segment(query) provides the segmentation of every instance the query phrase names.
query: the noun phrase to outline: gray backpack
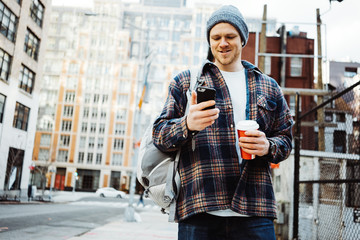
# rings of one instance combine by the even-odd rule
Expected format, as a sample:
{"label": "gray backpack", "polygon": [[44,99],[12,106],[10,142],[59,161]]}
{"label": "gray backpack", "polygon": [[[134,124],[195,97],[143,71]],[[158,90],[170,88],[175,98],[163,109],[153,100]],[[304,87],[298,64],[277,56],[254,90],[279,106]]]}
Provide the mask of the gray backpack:
{"label": "gray backpack", "polygon": [[[161,207],[161,212],[169,214],[169,221],[173,222],[175,219],[176,201],[180,187],[180,179],[178,171],[178,165],[181,149],[176,152],[171,154],[162,152],[158,149],[157,149],[153,143],[152,135],[153,123],[151,123],[147,128],[142,138],[138,154],[137,171],[137,178],[139,182],[145,189],[144,197],[149,197],[154,203]],[[185,114],[187,116],[191,99],[191,90],[193,87],[198,76],[196,71],[190,70],[191,79],[189,88],[186,93],[187,97],[187,104]]]}

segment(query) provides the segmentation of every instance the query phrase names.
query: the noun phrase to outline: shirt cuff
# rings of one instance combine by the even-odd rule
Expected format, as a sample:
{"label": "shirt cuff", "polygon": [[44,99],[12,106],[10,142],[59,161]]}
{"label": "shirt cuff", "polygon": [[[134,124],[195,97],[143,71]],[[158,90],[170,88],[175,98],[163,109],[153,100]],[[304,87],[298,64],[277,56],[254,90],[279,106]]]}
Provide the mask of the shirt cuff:
{"label": "shirt cuff", "polygon": [[184,116],[182,124],[183,135],[184,139],[186,139],[190,137],[191,138],[192,138],[200,131],[192,131],[188,129],[187,122],[187,116]]}

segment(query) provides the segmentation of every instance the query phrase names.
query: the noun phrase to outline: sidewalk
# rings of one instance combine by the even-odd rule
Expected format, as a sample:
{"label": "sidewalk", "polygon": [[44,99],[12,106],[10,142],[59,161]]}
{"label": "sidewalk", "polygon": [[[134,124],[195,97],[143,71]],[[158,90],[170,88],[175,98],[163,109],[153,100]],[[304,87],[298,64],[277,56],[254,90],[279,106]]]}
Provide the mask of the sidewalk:
{"label": "sidewalk", "polygon": [[[135,218],[139,222],[127,222],[125,219],[125,214],[121,216],[116,220],[97,228],[91,230],[81,235],[70,238],[70,240],[147,240],[157,240],[162,239],[173,240],[177,240],[177,223],[168,223],[168,215],[162,214],[159,207],[154,205],[147,200],[144,202],[148,202],[145,207],[134,204],[135,214]],[[32,201],[28,202],[26,197],[17,202],[8,202],[15,204],[25,204],[54,203],[84,204],[89,204],[88,202],[81,201],[82,198],[91,197],[95,196],[95,193],[81,192],[72,192],[60,191],[51,193],[51,202],[47,201],[43,202],[39,201]],[[126,208],[128,203],[122,202],[124,203],[116,203],[119,208]],[[135,199],[135,203],[137,203],[138,197],[136,194]],[[90,204],[96,204],[96,202],[91,202]]]}
{"label": "sidewalk", "polygon": [[141,219],[141,222],[127,222],[123,219],[120,219],[117,221],[112,222],[101,227],[96,228],[80,236],[70,238],[70,240],[115,240],[149,240],[170,239],[177,240],[177,223],[170,223],[167,221],[168,215],[162,214],[159,208],[151,208],[142,210],[139,208],[135,208],[135,211],[137,211]]}

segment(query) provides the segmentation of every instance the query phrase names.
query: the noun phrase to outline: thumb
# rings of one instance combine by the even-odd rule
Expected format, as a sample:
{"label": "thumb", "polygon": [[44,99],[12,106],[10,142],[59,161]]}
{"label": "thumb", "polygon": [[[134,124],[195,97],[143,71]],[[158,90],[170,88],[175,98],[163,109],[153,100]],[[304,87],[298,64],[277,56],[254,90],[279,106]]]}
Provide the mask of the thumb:
{"label": "thumb", "polygon": [[193,105],[197,104],[197,95],[195,91],[192,91],[191,98],[191,105]]}

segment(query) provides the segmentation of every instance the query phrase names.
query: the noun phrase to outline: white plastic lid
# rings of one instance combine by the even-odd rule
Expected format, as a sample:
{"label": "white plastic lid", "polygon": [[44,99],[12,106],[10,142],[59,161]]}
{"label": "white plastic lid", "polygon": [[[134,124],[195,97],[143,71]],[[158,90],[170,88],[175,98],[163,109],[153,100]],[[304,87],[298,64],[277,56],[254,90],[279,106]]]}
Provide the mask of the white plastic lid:
{"label": "white plastic lid", "polygon": [[253,120],[242,120],[244,121],[239,121],[236,126],[237,128],[237,129],[246,131],[249,130],[255,130],[259,128],[259,126],[257,122]]}

